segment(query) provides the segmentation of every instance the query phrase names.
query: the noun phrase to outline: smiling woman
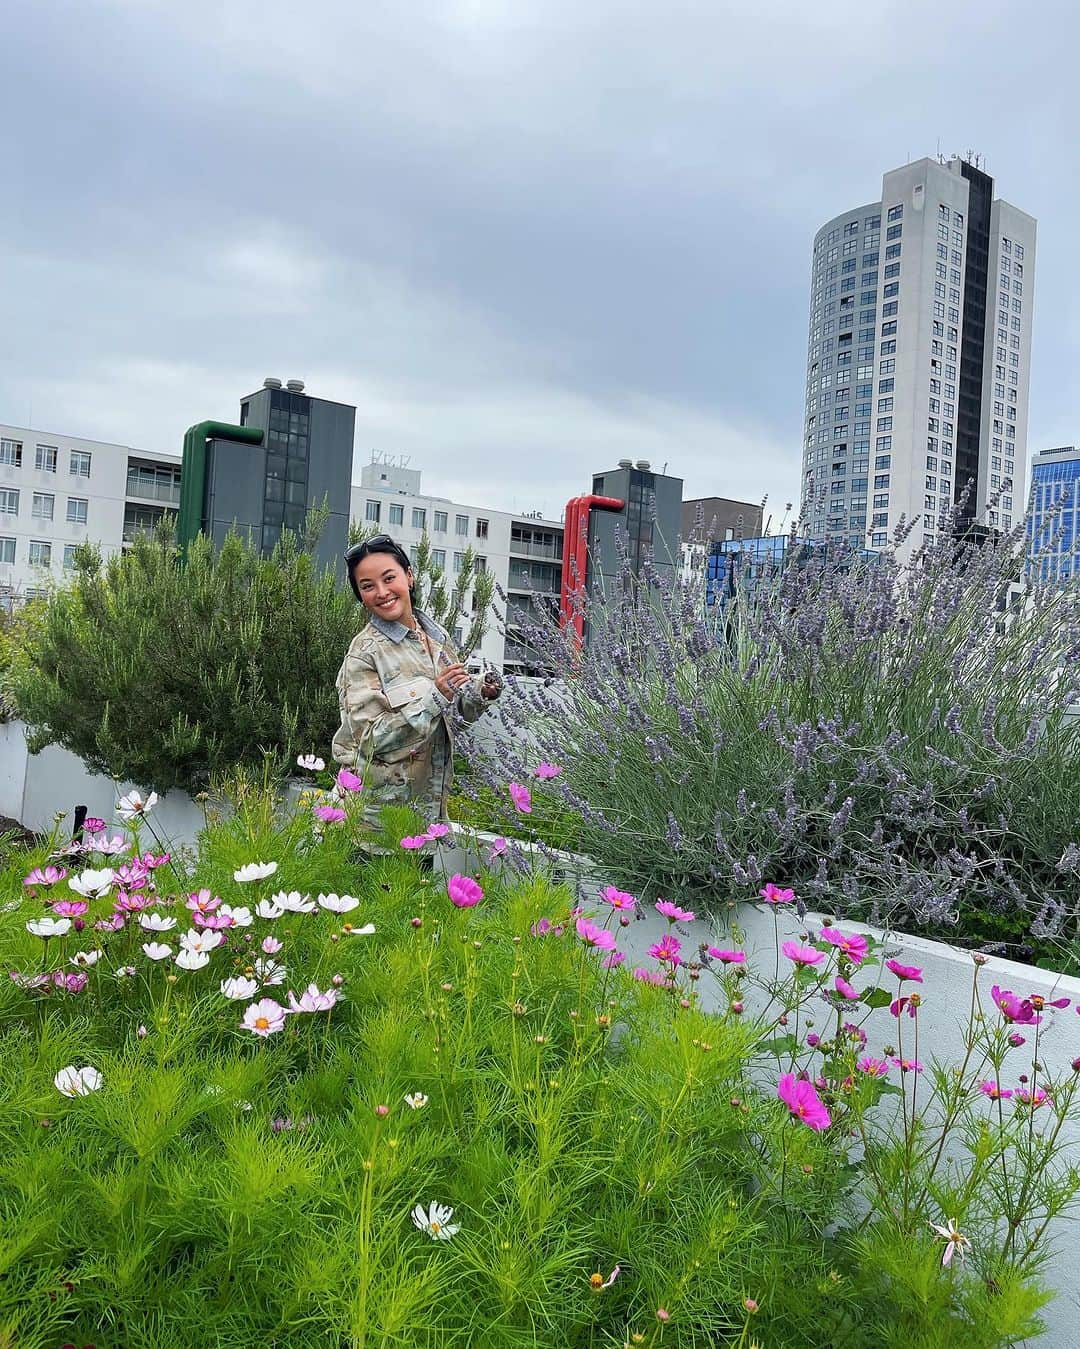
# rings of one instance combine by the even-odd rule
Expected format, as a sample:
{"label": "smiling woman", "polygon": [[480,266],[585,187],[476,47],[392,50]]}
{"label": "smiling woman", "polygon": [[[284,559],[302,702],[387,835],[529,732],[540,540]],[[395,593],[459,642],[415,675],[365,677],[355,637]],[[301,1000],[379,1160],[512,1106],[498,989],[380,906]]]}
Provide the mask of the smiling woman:
{"label": "smiling woman", "polygon": [[444,817],[452,776],[453,741],[447,715],[453,706],[466,721],[475,721],[502,689],[497,676],[469,676],[443,629],[416,607],[415,575],[406,552],[389,536],[382,533],[350,547],[344,555],[350,582],[370,621],[352,641],[338,675],[337,684],[342,721],[333,743],[333,756],[342,766],[364,768],[368,790],[364,814],[375,825],[382,805],[409,802],[430,821]]}

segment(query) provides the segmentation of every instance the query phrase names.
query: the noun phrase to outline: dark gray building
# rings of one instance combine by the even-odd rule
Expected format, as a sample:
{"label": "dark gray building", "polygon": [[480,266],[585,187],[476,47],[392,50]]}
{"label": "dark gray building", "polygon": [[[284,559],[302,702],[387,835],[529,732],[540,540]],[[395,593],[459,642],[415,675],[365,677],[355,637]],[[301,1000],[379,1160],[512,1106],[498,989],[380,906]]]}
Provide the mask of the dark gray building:
{"label": "dark gray building", "polygon": [[761,505],[714,496],[684,501],[682,505],[682,537],[685,542],[694,535],[700,510],[705,534],[702,541],[706,546],[727,540],[757,538],[763,534],[763,510]]}
{"label": "dark gray building", "polygon": [[280,539],[283,529],[302,531],[308,511],[326,503],[329,511],[315,554],[321,564],[337,567],[347,542],[350,505],[355,407],[306,395],[302,381],[290,380],[285,388],[278,379],[267,379],[261,389],[241,400],[239,424],[246,434],[243,440],[210,431],[205,440],[205,460],[200,466],[198,453],[184,455],[183,478],[192,477],[192,501],[199,509],[199,527],[218,545],[232,527],[246,532],[267,555]]}
{"label": "dark gray building", "polygon": [[[678,571],[683,479],[652,472],[648,461],[640,460],[635,464],[628,459],[620,461],[618,468],[593,476],[592,491],[593,496],[615,499],[624,502],[622,509],[590,509],[587,514],[587,592],[590,599],[597,599],[612,585],[619,570],[618,534],[627,550],[632,571],[637,575],[647,557],[661,574],[667,573],[674,579]],[[574,544],[568,537],[565,553],[570,557]]]}

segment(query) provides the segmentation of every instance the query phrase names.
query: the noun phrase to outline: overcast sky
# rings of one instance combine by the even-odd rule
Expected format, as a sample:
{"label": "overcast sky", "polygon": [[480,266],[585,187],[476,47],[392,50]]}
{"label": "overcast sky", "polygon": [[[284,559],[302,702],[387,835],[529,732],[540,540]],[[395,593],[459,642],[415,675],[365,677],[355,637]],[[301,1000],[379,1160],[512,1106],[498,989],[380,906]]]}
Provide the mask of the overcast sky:
{"label": "overcast sky", "polygon": [[5,11],[0,99],[5,135],[0,185],[0,421],[156,449],[179,449],[186,426],[204,418],[237,419],[239,399],[269,376],[305,378],[309,393],[356,404],[358,449],[408,455],[427,492],[481,505],[553,513],[621,456],[644,457],[685,480],[685,495],[769,496],[779,515],[798,487],[810,245],[828,217],[878,197],[882,172],[924,155],[979,150],[1000,194],[1039,219],[1030,448],[1076,442],[1080,319],[1076,259],[1080,191],[1075,132],[1077,17],[1067,3],[796,3],[657,0],[306,0],[15,0]]}

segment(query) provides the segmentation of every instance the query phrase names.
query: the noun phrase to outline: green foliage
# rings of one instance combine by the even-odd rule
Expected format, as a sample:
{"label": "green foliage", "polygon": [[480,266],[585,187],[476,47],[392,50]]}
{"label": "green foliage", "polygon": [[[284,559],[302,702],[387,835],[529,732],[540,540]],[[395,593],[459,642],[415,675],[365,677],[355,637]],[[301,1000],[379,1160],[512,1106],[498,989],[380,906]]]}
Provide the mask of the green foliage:
{"label": "green foliage", "polygon": [[[205,1346],[597,1346],[900,1345],[1000,1347],[1038,1332],[1040,1238],[1028,1239],[1072,1197],[1078,1177],[1054,1160],[1055,1123],[1071,1111],[1071,1094],[999,1126],[967,1098],[968,1076],[944,1071],[924,1098],[925,1127],[897,1126],[881,1083],[854,1070],[852,1043],[839,1034],[820,1062],[834,1124],[826,1133],[808,1129],[775,1098],[776,1075],[794,1050],[776,1030],[820,1004],[819,970],[763,985],[761,1015],[705,1013],[694,982],[658,988],[605,968],[574,932],[574,897],[541,874],[479,873],[486,895],[475,909],[454,909],[442,881],[400,849],[358,865],[350,837],[359,802],[345,797],[348,823],[317,832],[307,805],[285,817],[245,771],[234,810],[203,833],[197,856],[153,871],[152,912],[182,921],[161,937],[175,946],[189,916],[183,900],[200,887],[252,911],[276,891],[357,897],[349,913],[294,910],[229,929],[204,970],[148,960],[135,917],[117,932],[94,929],[116,896],[93,900],[86,929],[44,942],[25,928],[60,891],[22,884],[19,871],[47,861],[42,849],[0,879],[0,968],[22,974],[68,968],[78,947],[103,951],[79,993],[0,985],[0,1333],[22,1349],[91,1342],[103,1349],[201,1349]],[[273,935],[288,978],[251,996],[284,1002],[286,988],[340,989],[340,1001],[324,1012],[288,1016],[283,1031],[260,1038],[241,1027],[246,1002],[226,999],[219,982],[255,969],[261,941]],[[928,1221],[949,1213],[973,1234],[967,1262],[945,1270]],[[412,1209],[446,1203],[461,1230],[444,1242],[416,1229]],[[52,1081],[66,1065],[97,1067],[103,1085],[71,1100]],[[950,1156],[939,1166],[937,1103],[955,1112]],[[753,980],[727,966],[718,977],[726,1008]],[[241,884],[233,872],[252,860],[279,864],[275,875]],[[386,817],[388,842],[416,825],[401,812]],[[619,1264],[622,1270],[607,1289],[589,1285]],[[542,918],[559,930],[531,935]]]}
{"label": "green foliage", "polygon": [[14,689],[17,668],[26,663],[35,636],[41,625],[47,606],[45,599],[35,598],[20,605],[13,610],[0,609],[0,723],[17,716]]}

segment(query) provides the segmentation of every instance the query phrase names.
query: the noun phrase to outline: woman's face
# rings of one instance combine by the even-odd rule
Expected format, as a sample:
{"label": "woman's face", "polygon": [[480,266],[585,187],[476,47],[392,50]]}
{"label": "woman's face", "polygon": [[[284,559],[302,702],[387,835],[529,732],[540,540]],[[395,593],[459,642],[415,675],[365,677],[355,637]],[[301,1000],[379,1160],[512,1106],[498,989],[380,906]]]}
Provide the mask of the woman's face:
{"label": "woman's face", "polygon": [[409,589],[413,576],[411,568],[406,571],[392,554],[373,552],[364,556],[354,567],[354,575],[362,602],[368,611],[388,621],[399,621],[411,626],[413,622],[413,612]]}

